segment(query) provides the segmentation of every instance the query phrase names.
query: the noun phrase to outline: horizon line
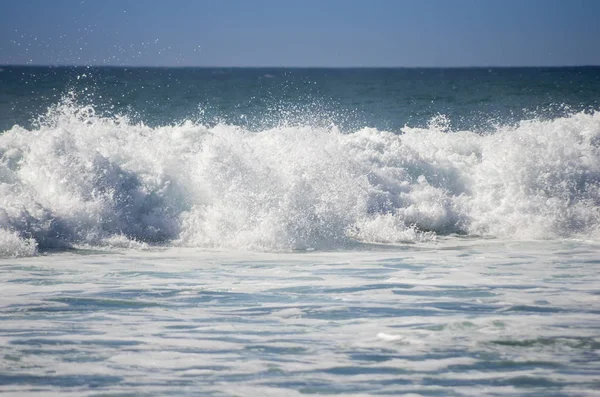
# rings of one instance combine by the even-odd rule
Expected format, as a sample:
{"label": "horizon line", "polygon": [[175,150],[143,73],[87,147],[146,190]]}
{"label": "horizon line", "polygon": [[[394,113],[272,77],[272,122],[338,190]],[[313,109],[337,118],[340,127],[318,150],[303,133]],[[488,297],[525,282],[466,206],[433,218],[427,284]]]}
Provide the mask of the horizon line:
{"label": "horizon line", "polygon": [[170,68],[177,69],[491,69],[544,68],[589,68],[600,67],[600,64],[555,65],[499,65],[447,66],[293,66],[271,65],[261,65],[257,66],[247,65],[238,65],[234,66],[228,65],[96,65],[74,64],[0,64],[0,68],[21,67],[37,67],[60,68],[118,68],[122,69],[131,68],[162,69]]}

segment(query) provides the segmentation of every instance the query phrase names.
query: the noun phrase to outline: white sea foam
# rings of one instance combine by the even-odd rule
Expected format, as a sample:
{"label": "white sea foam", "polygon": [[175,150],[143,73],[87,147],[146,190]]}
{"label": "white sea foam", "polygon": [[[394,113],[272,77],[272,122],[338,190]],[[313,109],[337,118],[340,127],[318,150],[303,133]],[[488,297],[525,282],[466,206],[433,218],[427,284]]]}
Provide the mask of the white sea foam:
{"label": "white sea foam", "polygon": [[254,133],[232,125],[204,126],[190,122],[154,128],[130,122],[126,117],[99,117],[92,108],[77,105],[75,99],[67,99],[51,109],[32,131],[16,126],[0,135],[0,253],[5,256],[31,254],[39,248],[64,247],[78,244],[131,246],[123,239],[139,243],[273,250],[344,247],[357,241],[384,243],[431,240],[437,235],[455,233],[514,238],[552,238],[579,235],[597,239],[600,222],[600,113],[580,113],[553,120],[531,120],[483,134],[467,131],[451,131],[443,118],[434,119],[428,128],[406,128],[396,133],[367,128],[343,134],[334,127],[288,126]]}
{"label": "white sea foam", "polygon": [[564,395],[591,396],[598,389],[600,244],[572,240],[523,242],[440,237],[435,244],[377,250],[278,253],[178,247],[114,253],[71,252],[14,260],[0,260],[0,332],[2,378],[0,395],[80,396],[85,394],[122,395],[184,395],[191,390],[200,395],[253,396],[264,391],[273,396],[317,395],[370,396],[417,394],[460,395],[520,396],[554,392]]}

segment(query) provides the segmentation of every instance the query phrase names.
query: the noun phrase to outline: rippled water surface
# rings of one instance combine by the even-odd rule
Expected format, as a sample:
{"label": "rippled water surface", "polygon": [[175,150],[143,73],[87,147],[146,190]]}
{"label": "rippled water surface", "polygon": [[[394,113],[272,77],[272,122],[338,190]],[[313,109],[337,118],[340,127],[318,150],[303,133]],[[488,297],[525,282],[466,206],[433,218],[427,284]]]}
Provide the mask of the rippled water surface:
{"label": "rippled water surface", "polygon": [[81,68],[4,66],[0,72],[0,395],[5,396],[297,396],[302,395],[543,396],[600,396],[600,68],[380,69]]}
{"label": "rippled water surface", "polygon": [[364,246],[360,250],[277,254],[183,248],[111,251],[76,251],[0,261],[0,392],[4,395],[75,395],[98,396],[136,395],[293,396],[308,394],[477,396],[482,395],[545,396],[599,395],[600,383],[600,245],[579,241],[512,242],[448,237],[423,245],[389,246]]}

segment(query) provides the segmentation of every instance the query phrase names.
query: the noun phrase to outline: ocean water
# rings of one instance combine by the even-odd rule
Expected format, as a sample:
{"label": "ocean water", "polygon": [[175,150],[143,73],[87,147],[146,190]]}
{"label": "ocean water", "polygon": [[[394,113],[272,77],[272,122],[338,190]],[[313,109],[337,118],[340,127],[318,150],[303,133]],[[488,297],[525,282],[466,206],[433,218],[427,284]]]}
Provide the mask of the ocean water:
{"label": "ocean water", "polygon": [[0,392],[4,395],[158,396],[162,395],[269,396],[329,395],[544,396],[600,396],[600,68],[385,69],[65,68],[4,66],[0,71]]}

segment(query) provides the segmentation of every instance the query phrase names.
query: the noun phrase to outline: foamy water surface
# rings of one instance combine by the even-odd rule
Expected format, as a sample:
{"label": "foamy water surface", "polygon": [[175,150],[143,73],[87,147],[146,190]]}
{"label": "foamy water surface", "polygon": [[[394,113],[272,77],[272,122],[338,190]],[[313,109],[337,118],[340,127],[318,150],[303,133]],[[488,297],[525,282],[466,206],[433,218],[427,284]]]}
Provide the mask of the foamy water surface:
{"label": "foamy water surface", "polygon": [[8,395],[160,396],[164,395],[265,396],[329,395],[544,396],[592,396],[600,394],[600,117],[599,68],[517,69],[393,70],[29,68],[8,66],[0,75],[0,353],[0,394]]}
{"label": "foamy water surface", "polygon": [[327,249],[349,247],[357,243],[388,243],[428,241],[449,234],[525,239],[580,237],[597,239],[600,221],[600,113],[579,113],[551,120],[525,120],[516,125],[500,126],[488,133],[449,130],[448,120],[442,116],[432,119],[427,129],[406,127],[397,133],[368,128],[342,133],[335,127],[287,126],[256,132],[231,125],[204,126],[190,122],[156,128],[130,122],[125,116],[97,117],[92,106],[81,107],[72,99],[65,99],[40,120],[38,127],[31,130],[16,126],[0,135],[0,251],[3,256],[31,255],[41,249],[81,246],[131,246],[147,244],[263,250]]}
{"label": "foamy water surface", "polygon": [[145,251],[82,251],[29,258],[2,260],[0,319],[0,391],[4,395],[140,395],[291,396],[308,394],[327,395],[431,395],[598,396],[600,370],[599,245],[584,241],[509,242],[446,238],[434,243],[391,247],[373,246],[356,251],[275,254],[174,248]]}

